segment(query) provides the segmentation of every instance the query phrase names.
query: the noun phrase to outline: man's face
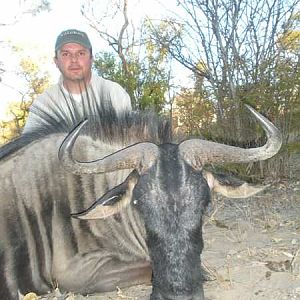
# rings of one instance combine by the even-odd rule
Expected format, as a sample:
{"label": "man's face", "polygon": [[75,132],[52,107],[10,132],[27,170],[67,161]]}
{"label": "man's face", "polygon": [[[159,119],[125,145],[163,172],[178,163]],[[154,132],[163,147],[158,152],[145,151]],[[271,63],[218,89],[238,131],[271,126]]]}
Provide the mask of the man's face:
{"label": "man's face", "polygon": [[84,80],[86,81],[90,79],[91,73],[91,69],[93,61],[93,58],[90,52],[90,50],[77,43],[68,43],[63,45],[61,49],[57,51],[57,57],[54,58],[54,62],[63,75],[65,80],[73,81]]}

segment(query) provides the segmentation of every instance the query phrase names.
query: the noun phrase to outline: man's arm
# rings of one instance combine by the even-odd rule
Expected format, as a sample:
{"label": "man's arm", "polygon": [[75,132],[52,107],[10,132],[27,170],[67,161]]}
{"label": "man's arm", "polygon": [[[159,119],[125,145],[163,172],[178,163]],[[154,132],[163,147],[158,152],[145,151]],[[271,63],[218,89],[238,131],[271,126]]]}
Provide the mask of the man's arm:
{"label": "man's arm", "polygon": [[130,100],[129,94],[125,91],[126,90],[117,83],[113,82],[112,83],[110,94],[112,102],[113,107],[115,108],[117,112],[127,111],[131,111],[132,109],[131,98]]}

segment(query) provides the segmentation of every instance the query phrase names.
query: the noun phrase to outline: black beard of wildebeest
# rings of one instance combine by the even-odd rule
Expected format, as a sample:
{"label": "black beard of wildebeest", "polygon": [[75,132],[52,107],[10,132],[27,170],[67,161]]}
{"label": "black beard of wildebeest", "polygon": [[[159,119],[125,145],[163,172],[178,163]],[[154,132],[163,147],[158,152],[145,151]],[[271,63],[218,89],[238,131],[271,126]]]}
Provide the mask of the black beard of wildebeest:
{"label": "black beard of wildebeest", "polygon": [[[202,169],[207,164],[230,162],[248,162],[266,159],[277,153],[281,144],[280,133],[268,120],[250,108],[251,112],[262,125],[268,137],[266,144],[258,148],[244,149],[196,139],[188,139],[177,144],[172,142],[169,122],[150,112],[129,112],[117,114],[111,106],[110,100],[106,95],[92,93],[83,98],[80,110],[70,95],[64,95],[69,104],[67,112],[52,103],[52,115],[38,107],[33,107],[32,112],[41,117],[41,123],[39,127],[0,148],[0,299],[11,300],[18,299],[18,295],[30,292],[44,294],[58,287],[62,291],[86,294],[109,291],[128,286],[152,281],[152,300],[204,300],[200,258],[203,247],[202,224],[203,213],[210,200],[210,190],[223,191],[222,185],[213,174]],[[101,98],[101,104],[95,104],[94,98]]]}
{"label": "black beard of wildebeest", "polygon": [[[149,169],[147,173],[141,176],[132,197],[136,200],[136,206],[144,221],[147,235],[147,245],[149,249],[150,257],[156,258],[152,260],[153,278],[152,283],[154,289],[150,299],[204,299],[201,284],[200,255],[203,247],[202,232],[202,219],[203,212],[210,199],[209,188],[200,171],[193,170],[191,166],[182,162],[179,158],[178,147],[172,144],[165,144],[160,147],[160,158],[157,164]],[[157,187],[152,187],[151,178],[157,178]]]}

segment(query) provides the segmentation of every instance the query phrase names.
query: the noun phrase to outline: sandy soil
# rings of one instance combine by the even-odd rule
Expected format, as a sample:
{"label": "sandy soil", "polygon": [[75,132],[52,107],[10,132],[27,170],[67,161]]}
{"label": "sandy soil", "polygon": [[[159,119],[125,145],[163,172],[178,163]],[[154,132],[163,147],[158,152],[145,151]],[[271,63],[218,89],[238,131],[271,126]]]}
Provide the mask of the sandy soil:
{"label": "sandy soil", "polygon": [[[300,299],[300,181],[292,184],[276,184],[258,195],[245,199],[226,199],[217,195],[213,195],[213,205],[205,220],[204,231],[205,248],[202,257],[204,266],[208,271],[212,280],[205,282],[204,288],[207,300],[245,300],[260,299],[269,300]],[[143,285],[104,294],[86,297],[70,294],[63,295],[58,292],[38,299],[99,300],[144,300],[149,299],[151,287]]]}

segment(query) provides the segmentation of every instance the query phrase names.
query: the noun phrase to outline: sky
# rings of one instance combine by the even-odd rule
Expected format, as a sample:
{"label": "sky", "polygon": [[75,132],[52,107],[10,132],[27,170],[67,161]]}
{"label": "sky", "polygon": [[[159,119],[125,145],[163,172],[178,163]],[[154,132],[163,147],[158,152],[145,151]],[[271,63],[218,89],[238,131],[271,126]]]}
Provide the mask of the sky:
{"label": "sky", "polygon": [[[43,12],[33,16],[29,14],[20,15],[19,21],[12,25],[0,26],[0,62],[4,62],[4,66],[0,66],[5,69],[5,73],[1,75],[0,90],[0,120],[8,117],[4,115],[10,100],[22,99],[18,90],[24,90],[25,82],[15,75],[18,64],[18,58],[10,49],[9,44],[17,45],[23,48],[26,54],[36,59],[45,71],[49,71],[51,75],[52,83],[56,82],[60,75],[53,62],[54,46],[57,35],[63,30],[71,28],[76,28],[85,31],[89,36],[95,52],[102,50],[109,50],[109,46],[97,36],[97,33],[88,24],[80,12],[80,7],[83,0],[49,0],[51,8],[51,12]],[[145,14],[153,17],[160,15],[164,9],[160,5],[158,0],[129,0],[129,12],[134,10],[134,18],[137,19]],[[0,23],[10,24],[14,22],[15,18],[23,9],[22,4],[25,0],[0,0],[0,3],[5,1],[5,5],[1,5],[0,16]],[[108,1],[113,2],[113,0],[96,0],[100,5],[99,9],[105,9]],[[170,3],[174,4],[175,0],[164,0],[164,7],[168,7]]]}

